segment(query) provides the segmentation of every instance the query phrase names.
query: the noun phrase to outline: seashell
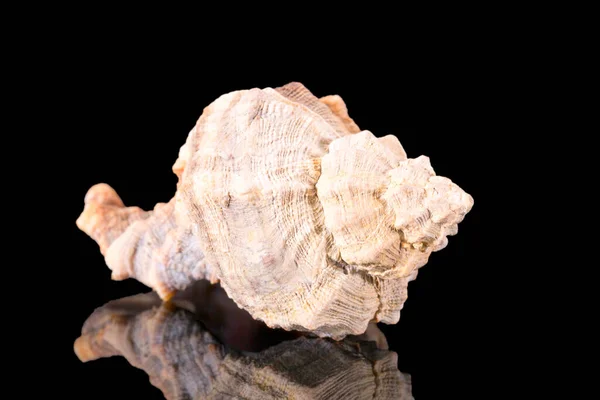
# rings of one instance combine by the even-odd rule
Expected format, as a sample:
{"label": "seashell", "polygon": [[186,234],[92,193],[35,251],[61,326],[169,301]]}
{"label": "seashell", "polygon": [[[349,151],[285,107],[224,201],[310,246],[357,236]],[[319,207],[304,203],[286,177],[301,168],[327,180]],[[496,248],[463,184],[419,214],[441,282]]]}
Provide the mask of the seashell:
{"label": "seashell", "polygon": [[[437,251],[447,246],[447,236],[457,234],[457,225],[471,209],[474,199],[447,178],[436,176],[427,156],[409,160],[396,136],[375,137],[370,131],[361,131],[349,116],[345,105],[338,95],[318,99],[298,82],[278,88],[242,90],[223,95],[206,108],[181,149],[173,168],[179,179],[173,207],[168,209],[173,235],[191,245],[193,255],[184,268],[167,256],[159,267],[154,260],[146,264],[129,261],[122,276],[141,277],[164,298],[194,280],[182,278],[190,268],[219,280],[228,295],[242,308],[271,327],[307,331],[337,339],[364,332],[370,321],[396,323],[407,294],[407,287],[433,251]],[[153,253],[152,243],[136,240],[143,235],[140,223],[134,240],[121,241],[118,230],[138,212],[122,210],[125,216],[109,227],[100,219],[98,223],[84,226],[86,232],[104,232],[99,243],[102,249],[111,239],[121,247],[107,250],[115,256],[107,264],[117,266],[121,257],[132,260],[132,252]],[[165,281],[164,276],[171,267],[183,273],[180,280]],[[162,233],[158,219],[148,218],[143,227]],[[86,219],[95,221],[96,208],[89,208]],[[157,279],[145,278],[144,269],[150,270]],[[197,254],[201,261],[201,269],[192,264]]]}
{"label": "seashell", "polygon": [[231,398],[260,399],[288,398],[303,399],[412,399],[411,375],[401,373],[397,368],[397,354],[391,351],[378,349],[375,342],[350,338],[337,342],[326,339],[303,337],[282,342],[257,352],[239,351],[219,341],[197,321],[194,313],[169,303],[161,303],[156,293],[146,293],[110,302],[94,311],[84,324],[81,336],[75,341],[74,350],[79,359],[84,362],[104,357],[123,356],[132,366],[142,369],[149,375],[150,383],[161,390],[166,399],[200,398],[213,399]]}

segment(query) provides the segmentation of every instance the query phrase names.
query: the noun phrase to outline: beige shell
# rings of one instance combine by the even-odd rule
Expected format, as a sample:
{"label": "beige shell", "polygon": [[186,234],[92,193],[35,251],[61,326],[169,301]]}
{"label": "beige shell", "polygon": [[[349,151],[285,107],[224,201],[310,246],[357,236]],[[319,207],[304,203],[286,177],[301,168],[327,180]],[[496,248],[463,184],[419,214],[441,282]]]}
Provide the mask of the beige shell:
{"label": "beige shell", "polygon": [[[417,269],[426,263],[430,254],[447,246],[447,235],[456,234],[458,224],[473,206],[473,198],[448,179],[436,176],[426,156],[409,159],[397,138],[392,135],[378,138],[368,131],[361,131],[349,116],[345,105],[338,95],[318,99],[299,83],[293,83],[283,87],[237,91],[222,96],[206,108],[181,149],[173,170],[180,179],[169,221],[177,221],[170,228],[176,237],[183,235],[185,244],[195,241],[194,251],[204,255],[201,267],[192,266],[194,257],[186,257],[190,265],[184,268],[166,256],[158,268],[155,260],[139,267],[122,268],[142,276],[141,270],[161,271],[177,267],[183,274],[191,268],[220,281],[230,297],[240,306],[271,327],[308,331],[337,339],[364,332],[370,320],[396,324],[407,293],[408,282],[416,277]],[[145,279],[147,283],[163,296],[183,286],[184,279],[174,283]],[[138,241],[126,243],[143,254],[156,251],[141,249],[152,244]],[[113,251],[115,259],[132,252],[123,246]],[[89,223],[84,231],[107,230]],[[148,229],[161,230],[149,218]],[[104,233],[112,239],[117,233]]]}
{"label": "beige shell", "polygon": [[110,302],[95,311],[84,324],[82,335],[75,342],[74,349],[80,360],[84,362],[104,357],[123,356],[133,366],[144,370],[149,376],[151,384],[159,388],[167,399],[218,399],[233,398],[256,399],[412,399],[411,377],[397,370],[397,356],[395,352],[377,349],[375,342],[367,342],[351,339],[335,342],[326,339],[302,337],[294,340],[282,342],[259,352],[237,351],[222,344],[199,324],[191,312],[165,303],[161,305],[160,300],[153,292]]}

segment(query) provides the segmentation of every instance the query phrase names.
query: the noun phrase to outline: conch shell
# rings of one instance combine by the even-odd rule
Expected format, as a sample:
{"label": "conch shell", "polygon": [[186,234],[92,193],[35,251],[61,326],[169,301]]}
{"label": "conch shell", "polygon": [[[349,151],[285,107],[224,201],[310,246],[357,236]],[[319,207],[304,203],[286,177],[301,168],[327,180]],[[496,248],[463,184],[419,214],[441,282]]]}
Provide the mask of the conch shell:
{"label": "conch shell", "polygon": [[233,398],[256,399],[413,399],[410,375],[401,373],[397,367],[397,353],[378,348],[375,342],[349,338],[337,343],[328,339],[302,337],[281,342],[256,352],[240,351],[218,340],[196,320],[196,315],[184,308],[177,307],[171,303],[161,303],[156,293],[147,293],[112,301],[94,311],[84,324],[81,335],[75,342],[74,349],[80,360],[85,362],[104,357],[123,356],[132,366],[142,369],[149,375],[150,383],[161,390],[166,399],[229,399]]}
{"label": "conch shell", "polygon": [[473,198],[447,178],[436,176],[427,156],[409,160],[396,136],[375,137],[370,131],[361,131],[349,116],[345,105],[339,95],[318,99],[299,83],[291,83],[282,87],[236,91],[220,97],[206,108],[181,149],[173,168],[179,179],[174,199],[154,212],[145,213],[136,208],[125,208],[112,196],[96,194],[112,190],[105,186],[93,187],[77,225],[98,241],[116,280],[132,276],[153,288],[165,300],[199,277],[219,281],[230,297],[242,308],[271,327],[307,331],[337,339],[364,332],[370,321],[395,324],[407,295],[407,286],[432,253],[447,246],[447,236],[457,234],[457,225],[472,208]]}

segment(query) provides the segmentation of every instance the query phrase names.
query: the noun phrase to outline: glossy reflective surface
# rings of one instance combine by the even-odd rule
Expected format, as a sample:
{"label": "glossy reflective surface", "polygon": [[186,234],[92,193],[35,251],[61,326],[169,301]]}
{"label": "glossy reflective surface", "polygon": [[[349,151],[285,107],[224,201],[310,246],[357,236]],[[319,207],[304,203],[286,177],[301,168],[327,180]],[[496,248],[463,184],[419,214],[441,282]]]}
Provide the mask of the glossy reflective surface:
{"label": "glossy reflective surface", "polygon": [[151,292],[114,300],[95,310],[84,323],[81,336],[75,341],[74,350],[80,360],[86,362],[102,358],[118,356],[124,357],[131,365],[144,371],[149,377],[151,384],[158,388],[167,399],[234,398],[257,399],[293,398],[298,399],[412,399],[411,376],[398,370],[397,354],[389,350],[385,336],[375,325],[370,326],[366,333],[358,337],[349,337],[339,342],[269,328],[236,306],[219,286],[202,281],[179,295],[170,303],[162,303],[156,294]]}

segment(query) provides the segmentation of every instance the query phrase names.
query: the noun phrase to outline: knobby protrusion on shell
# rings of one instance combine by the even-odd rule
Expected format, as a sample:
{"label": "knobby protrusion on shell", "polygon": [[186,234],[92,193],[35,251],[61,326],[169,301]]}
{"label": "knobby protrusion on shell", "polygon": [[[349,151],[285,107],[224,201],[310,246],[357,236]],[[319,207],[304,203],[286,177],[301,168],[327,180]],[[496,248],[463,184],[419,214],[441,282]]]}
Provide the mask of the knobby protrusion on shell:
{"label": "knobby protrusion on shell", "polygon": [[[233,398],[256,399],[412,399],[411,376],[400,372],[397,367],[397,353],[376,347],[376,342],[366,342],[356,338],[335,342],[325,339],[304,337],[280,343],[258,352],[250,352],[235,350],[220,342],[197,322],[193,313],[173,306],[160,305],[160,301],[154,293],[148,293],[112,301],[96,310],[85,322],[81,336],[75,341],[74,350],[79,359],[84,362],[104,357],[123,356],[132,366],[142,369],[149,375],[150,383],[160,389],[167,399],[212,399]],[[371,325],[368,334],[385,344],[385,338],[375,325]]]}
{"label": "knobby protrusion on shell", "polygon": [[[364,332],[370,320],[395,324],[407,295],[407,286],[432,253],[448,244],[446,236],[456,234],[458,224],[473,206],[473,199],[448,179],[436,176],[426,156],[409,159],[397,138],[390,135],[378,138],[368,131],[362,131],[349,116],[345,104],[338,95],[318,99],[299,83],[292,83],[279,88],[242,90],[223,95],[206,108],[181,149],[172,170],[179,178],[175,197],[162,212],[155,210],[151,216],[115,205],[99,207],[86,205],[86,219],[103,228],[82,228],[98,242],[111,269],[125,272],[116,277],[133,276],[156,289],[163,299],[174,290],[179,290],[201,275],[218,278],[229,296],[240,306],[271,327],[308,331],[337,339]],[[171,270],[179,271],[178,279],[166,278]],[[114,218],[119,223],[107,223],[106,212]],[[158,251],[160,262],[153,256]]]}
{"label": "knobby protrusion on shell", "polygon": [[105,184],[97,184],[90,189],[85,198],[85,209],[77,221],[77,226],[97,242],[108,266],[112,271],[112,280],[120,280],[134,278],[157,291],[161,298],[168,299],[174,295],[177,290],[182,290],[198,279],[210,279],[216,283],[216,274],[204,263],[204,256],[195,237],[191,232],[191,228],[181,219],[177,221],[174,212],[174,199],[167,203],[160,203],[151,211],[144,211],[137,207],[126,207],[112,187]]}

